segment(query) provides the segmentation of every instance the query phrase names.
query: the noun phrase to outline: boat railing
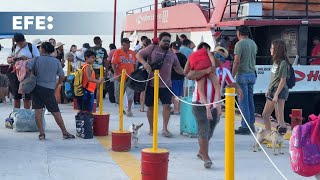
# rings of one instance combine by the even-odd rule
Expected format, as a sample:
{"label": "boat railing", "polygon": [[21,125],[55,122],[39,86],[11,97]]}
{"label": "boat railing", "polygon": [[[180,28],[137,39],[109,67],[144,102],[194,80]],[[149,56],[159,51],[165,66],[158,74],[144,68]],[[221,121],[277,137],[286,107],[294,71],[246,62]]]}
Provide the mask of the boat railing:
{"label": "boat railing", "polygon": [[[228,0],[228,3],[224,11],[228,10],[228,13],[225,13],[224,16],[223,21],[227,20],[250,19],[273,19],[271,20],[280,19],[311,19],[320,18],[320,1],[316,2],[311,0],[299,1],[294,1],[286,0],[288,1],[270,0],[235,0]],[[257,3],[261,4],[263,14],[259,15],[255,15],[247,14],[248,15],[240,14],[242,5],[250,3]],[[276,6],[288,6],[282,9]],[[266,6],[269,9],[265,9]],[[264,13],[268,11],[270,13]]]}
{"label": "boat railing", "polygon": [[[163,8],[185,4],[191,3],[198,4],[200,7],[201,5],[202,10],[209,18],[210,20],[214,8],[213,4],[211,0],[170,0],[168,1],[163,1],[160,3],[158,3],[158,8]],[[131,15],[133,14],[140,13],[148,11],[154,10],[154,4],[150,4],[152,5],[149,5],[133,9],[130,10],[126,12],[127,15]],[[167,4],[164,4],[165,3]]]}

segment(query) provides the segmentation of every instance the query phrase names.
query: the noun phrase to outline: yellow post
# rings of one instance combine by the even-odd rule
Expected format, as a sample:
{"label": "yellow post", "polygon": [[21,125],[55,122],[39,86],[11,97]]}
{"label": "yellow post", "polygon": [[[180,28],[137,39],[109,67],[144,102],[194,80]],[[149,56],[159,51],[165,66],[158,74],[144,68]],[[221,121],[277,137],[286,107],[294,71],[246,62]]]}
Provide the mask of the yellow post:
{"label": "yellow post", "polygon": [[67,60],[67,76],[69,76],[71,72],[71,64],[69,60]]}
{"label": "yellow post", "polygon": [[235,148],[234,139],[234,135],[235,129],[234,131],[235,115],[235,89],[233,88],[226,88],[226,92],[225,95],[226,99],[225,122],[225,180],[234,180],[234,152]]}
{"label": "yellow post", "polygon": [[153,150],[155,153],[158,149],[158,145],[157,143],[158,141],[157,137],[158,125],[158,108],[159,90],[159,70],[155,70],[154,77],[154,103],[153,120]]}
{"label": "yellow post", "polygon": [[[100,84],[99,91],[99,114],[102,115],[103,113],[103,84]],[[100,68],[100,78],[103,78],[104,76],[104,70],[102,65]]]}
{"label": "yellow post", "polygon": [[120,114],[119,119],[120,117],[119,122],[119,131],[121,131],[122,133],[123,129],[123,108],[124,92],[125,80],[125,76],[126,70],[124,69],[123,68],[121,76],[120,89],[119,105],[119,116]]}

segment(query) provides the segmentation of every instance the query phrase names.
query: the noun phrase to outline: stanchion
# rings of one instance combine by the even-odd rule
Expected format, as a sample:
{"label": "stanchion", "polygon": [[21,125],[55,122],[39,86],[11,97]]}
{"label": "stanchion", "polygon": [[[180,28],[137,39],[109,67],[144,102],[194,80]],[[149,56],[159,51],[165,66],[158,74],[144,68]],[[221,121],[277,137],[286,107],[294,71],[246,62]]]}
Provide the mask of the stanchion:
{"label": "stanchion", "polygon": [[235,146],[234,141],[234,130],[235,124],[234,126],[235,120],[235,89],[233,88],[226,88],[226,92],[225,94],[226,100],[226,104],[225,115],[226,113],[225,120],[225,170],[225,180],[234,180],[234,150]]}
{"label": "stanchion", "polygon": [[131,132],[123,130],[123,106],[125,81],[126,77],[126,72],[124,68],[122,71],[121,77],[120,88],[119,107],[119,130],[117,131],[112,131],[112,150],[117,152],[121,152],[130,151],[131,147]]}
{"label": "stanchion", "polygon": [[167,180],[168,172],[169,151],[165,149],[158,149],[158,110],[159,88],[159,70],[155,70],[154,77],[154,102],[153,123],[153,144],[152,148],[143,149],[141,152],[141,168],[142,180]]}
{"label": "stanchion", "polygon": [[71,72],[71,64],[69,60],[67,62],[67,76],[69,76]]}
{"label": "stanchion", "polygon": [[[108,135],[109,127],[109,117],[110,117],[109,113],[103,113],[103,85],[100,84],[99,91],[99,112],[94,114],[93,130],[93,134],[96,136],[106,136]],[[101,67],[100,70],[100,78],[103,78],[104,76],[103,67]],[[93,107],[94,111],[96,108],[97,107]]]}

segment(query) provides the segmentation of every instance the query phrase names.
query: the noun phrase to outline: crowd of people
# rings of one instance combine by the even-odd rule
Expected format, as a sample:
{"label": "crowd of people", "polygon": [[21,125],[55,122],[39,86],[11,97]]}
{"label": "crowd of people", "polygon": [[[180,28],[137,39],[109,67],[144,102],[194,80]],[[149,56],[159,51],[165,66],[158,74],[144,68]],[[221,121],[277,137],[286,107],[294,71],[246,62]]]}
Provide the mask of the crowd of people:
{"label": "crowd of people", "polygon": [[[225,87],[235,87],[239,103],[245,118],[249,124],[248,128],[243,119],[240,127],[234,133],[244,135],[250,134],[249,127],[254,130],[255,119],[254,115],[253,88],[256,80],[255,67],[257,47],[254,41],[248,38],[249,30],[245,25],[237,28],[237,42],[234,47],[233,54],[229,53],[229,47],[225,47],[227,43],[218,38],[221,34],[214,34],[218,45],[212,48],[204,41],[197,46],[185,35],[180,35],[180,40],[172,42],[171,34],[166,32],[160,33],[159,37],[152,40],[145,36],[141,37],[140,41],[132,51],[130,47],[131,41],[127,38],[121,39],[121,47],[117,49],[114,43],[109,45],[109,53],[102,46],[102,41],[100,37],[93,38],[94,46],[90,47],[89,43],[84,43],[81,49],[72,44],[69,52],[64,55],[64,44],[51,38],[47,41],[34,40],[33,44],[27,42],[22,33],[14,36],[15,45],[12,50],[12,55],[8,57],[7,62],[13,66],[18,61],[30,60],[27,65],[28,73],[32,71],[36,74],[37,82],[35,90],[30,94],[23,95],[18,92],[19,80],[15,73],[10,75],[10,91],[14,97],[14,108],[20,108],[20,102],[23,98],[24,108],[29,109],[32,101],[32,108],[36,110],[36,121],[40,132],[39,139],[44,141],[45,135],[41,119],[44,108],[51,112],[60,128],[64,139],[76,138],[66,130],[55,96],[54,92],[58,84],[63,83],[65,76],[62,69],[65,65],[65,59],[71,62],[71,67],[67,67],[72,71],[82,68],[83,72],[83,96],[76,98],[80,109],[89,112],[93,111],[94,98],[99,99],[99,93],[94,92],[103,84],[106,78],[114,78],[114,94],[108,94],[115,97],[115,102],[119,104],[120,86],[120,74],[124,68],[129,76],[141,66],[149,72],[149,78],[153,78],[155,69],[160,69],[161,80],[159,86],[159,98],[162,104],[163,112],[163,118],[162,135],[169,138],[173,136],[168,127],[170,115],[180,115],[180,101],[174,97],[171,91],[179,98],[184,97],[184,83],[185,77],[196,82],[192,98],[192,103],[204,105],[202,106],[192,106],[192,112],[198,125],[199,143],[199,151],[197,156],[204,161],[204,167],[209,168],[213,165],[208,152],[208,145],[222,112],[220,103],[214,103],[220,101]],[[284,104],[288,97],[288,88],[286,84],[289,63],[286,54],[286,48],[284,42],[276,39],[272,44],[270,51],[273,58],[272,79],[266,97],[272,99],[266,103],[263,115],[267,129],[271,130],[269,117],[274,108],[278,108],[280,125],[284,127],[283,112]],[[153,134],[153,125],[154,83],[152,79],[147,84],[144,92],[140,93],[139,97],[141,106],[140,111],[144,112],[147,106],[146,114],[149,124],[149,135]],[[134,116],[132,109],[137,93],[128,86],[124,86],[128,102],[128,108],[125,112],[128,117]],[[106,74],[104,78],[100,78],[100,67],[104,67]],[[230,60],[230,56],[234,57],[232,65]],[[173,108],[170,107],[173,102]]]}

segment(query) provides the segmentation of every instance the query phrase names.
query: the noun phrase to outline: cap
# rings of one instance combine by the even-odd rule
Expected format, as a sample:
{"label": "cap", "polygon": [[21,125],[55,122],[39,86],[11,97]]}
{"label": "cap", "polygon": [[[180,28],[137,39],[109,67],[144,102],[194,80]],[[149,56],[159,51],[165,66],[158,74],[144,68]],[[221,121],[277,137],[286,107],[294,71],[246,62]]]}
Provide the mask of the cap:
{"label": "cap", "polygon": [[219,31],[216,32],[212,35],[215,37],[219,37],[221,34],[221,32]]}
{"label": "cap", "polygon": [[249,32],[249,28],[247,27],[248,26],[242,25],[237,27],[237,31],[239,31],[241,33],[248,34]]}
{"label": "cap", "polygon": [[174,49],[179,50],[181,46],[181,42],[180,41],[176,41],[171,43],[171,47]]}
{"label": "cap", "polygon": [[39,39],[35,39],[32,41],[33,42],[31,43],[37,47],[41,45],[42,41]]}
{"label": "cap", "polygon": [[55,47],[56,49],[64,45],[66,45],[60,42],[58,42]]}
{"label": "cap", "polygon": [[153,38],[152,40],[153,44],[158,44],[159,43],[159,39],[157,38]]}
{"label": "cap", "polygon": [[123,38],[121,41],[121,43],[130,43],[131,41],[127,38]]}
{"label": "cap", "polygon": [[216,47],[216,49],[215,47],[214,52],[220,53],[219,54],[226,58],[230,55],[229,54],[228,50],[227,50],[224,48],[220,46]]}
{"label": "cap", "polygon": [[14,36],[14,41],[17,42],[24,42],[25,40],[25,39],[24,35],[20,33],[16,33]]}

